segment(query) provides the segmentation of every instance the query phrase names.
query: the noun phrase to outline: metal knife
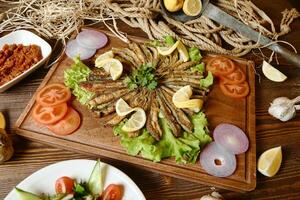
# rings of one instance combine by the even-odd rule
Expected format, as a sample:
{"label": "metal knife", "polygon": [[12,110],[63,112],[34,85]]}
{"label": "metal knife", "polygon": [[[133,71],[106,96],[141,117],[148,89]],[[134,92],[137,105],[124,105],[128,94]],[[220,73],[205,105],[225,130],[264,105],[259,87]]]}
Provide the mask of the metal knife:
{"label": "metal knife", "polygon": [[273,41],[257,32],[234,17],[228,14],[213,4],[209,3],[209,0],[203,0],[202,3],[203,7],[201,13],[197,16],[193,17],[185,15],[182,11],[173,13],[169,12],[165,9],[163,1],[161,1],[161,6],[166,14],[170,17],[176,20],[184,22],[197,18],[203,15],[216,22],[227,27],[248,38],[255,42],[257,42],[263,46],[268,45],[266,47],[281,55],[284,58],[292,64],[300,68],[300,55],[295,53],[276,43],[272,43]]}

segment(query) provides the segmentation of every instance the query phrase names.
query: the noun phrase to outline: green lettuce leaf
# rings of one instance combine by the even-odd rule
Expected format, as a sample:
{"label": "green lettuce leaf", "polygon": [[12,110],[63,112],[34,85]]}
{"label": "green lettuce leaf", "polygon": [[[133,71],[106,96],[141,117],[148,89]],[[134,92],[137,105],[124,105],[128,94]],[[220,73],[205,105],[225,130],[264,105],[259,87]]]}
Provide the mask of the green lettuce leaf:
{"label": "green lettuce leaf", "polygon": [[160,119],[160,124],[162,128],[163,134],[161,140],[157,142],[150,134],[146,129],[142,129],[142,134],[137,137],[132,138],[128,136],[128,134],[121,129],[125,122],[125,121],[122,122],[114,128],[114,134],[120,136],[121,141],[121,145],[127,150],[128,154],[135,156],[139,154],[143,157],[151,160],[158,163],[161,159],[169,157],[175,157],[175,161],[178,163],[195,163],[199,154],[201,148],[207,143],[211,142],[211,138],[207,127],[207,121],[204,114],[200,112],[192,117],[192,122],[194,125],[194,132],[190,133],[184,132],[182,137],[178,138],[174,137],[165,119]]}
{"label": "green lettuce leaf", "polygon": [[202,61],[202,63],[198,64],[190,69],[193,71],[194,72],[204,73],[205,71],[205,65]]}
{"label": "green lettuce leaf", "polygon": [[175,41],[173,37],[169,35],[165,36],[164,35],[164,40],[167,45],[171,46],[175,44]]}
{"label": "green lettuce leaf", "polygon": [[209,70],[208,72],[208,76],[207,74],[206,78],[200,79],[200,87],[208,88],[209,87],[213,84],[214,78],[211,72]]}
{"label": "green lettuce leaf", "polygon": [[79,58],[80,57],[76,57],[74,60],[74,64],[70,68],[65,70],[64,73],[65,85],[71,89],[72,89],[72,93],[77,97],[77,99],[81,104],[86,105],[89,100],[94,96],[94,93],[90,92],[83,88],[79,85],[81,81],[86,81],[87,77],[91,71]]}

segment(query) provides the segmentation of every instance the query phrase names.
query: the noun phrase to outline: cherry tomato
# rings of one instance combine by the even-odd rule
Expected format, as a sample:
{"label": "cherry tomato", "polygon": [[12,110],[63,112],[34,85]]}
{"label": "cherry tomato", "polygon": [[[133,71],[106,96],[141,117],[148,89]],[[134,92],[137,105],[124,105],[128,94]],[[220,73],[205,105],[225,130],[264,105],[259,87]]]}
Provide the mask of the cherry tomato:
{"label": "cherry tomato", "polygon": [[64,118],[63,118],[55,124],[47,125],[47,128],[57,135],[68,135],[72,133],[78,129],[80,125],[81,121],[80,116],[77,111],[70,107],[69,106],[67,113]]}
{"label": "cherry tomato", "polygon": [[227,75],[221,76],[222,81],[230,84],[236,84],[244,82],[246,80],[246,76],[244,72],[240,68],[236,68],[236,70],[235,70],[231,73]]}
{"label": "cherry tomato", "polygon": [[220,87],[224,95],[234,98],[242,98],[247,96],[248,95],[250,90],[249,87],[248,83],[244,81],[244,82],[237,84],[231,84],[224,82],[221,81],[220,83]]}
{"label": "cherry tomato", "polygon": [[66,114],[68,109],[67,105],[66,103],[62,103],[51,107],[44,107],[37,103],[33,110],[33,118],[37,121],[41,123],[46,125],[55,123],[62,119]]}
{"label": "cherry tomato", "polygon": [[100,200],[121,200],[122,196],[122,191],[121,191],[122,189],[120,185],[110,184],[105,190],[102,196],[102,199]]}
{"label": "cherry tomato", "polygon": [[60,104],[68,101],[71,97],[71,93],[69,89],[63,85],[61,84],[50,84],[45,87],[40,91],[38,93],[36,99],[37,102],[43,106],[52,106]]}
{"label": "cherry tomato", "polygon": [[56,180],[55,185],[55,190],[57,194],[62,194],[60,193],[67,194],[71,194],[73,193],[74,181],[72,178],[65,176],[62,177]]}
{"label": "cherry tomato", "polygon": [[207,64],[206,68],[207,70],[212,72],[214,76],[222,76],[227,75],[231,73],[235,70],[236,67],[234,63],[228,58],[220,56],[219,56],[211,59]]}

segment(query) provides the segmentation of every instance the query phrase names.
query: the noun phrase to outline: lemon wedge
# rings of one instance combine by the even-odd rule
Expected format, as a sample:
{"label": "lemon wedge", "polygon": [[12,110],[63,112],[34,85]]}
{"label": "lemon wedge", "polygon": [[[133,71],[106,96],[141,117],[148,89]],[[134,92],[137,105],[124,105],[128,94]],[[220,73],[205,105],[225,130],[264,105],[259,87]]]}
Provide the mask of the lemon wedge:
{"label": "lemon wedge", "polygon": [[185,0],[183,6],[183,11],[186,15],[191,16],[195,16],[199,15],[202,9],[202,4],[201,0]]}
{"label": "lemon wedge", "polygon": [[286,80],[287,78],[288,77],[281,72],[268,63],[269,62],[263,61],[262,70],[263,74],[270,80],[274,81],[275,82],[282,82]]}
{"label": "lemon wedge", "polygon": [[189,59],[189,54],[184,44],[180,41],[179,42],[179,43],[177,47],[179,54],[180,61],[181,59],[182,61],[187,62]]}
{"label": "lemon wedge", "polygon": [[178,108],[190,108],[194,109],[194,108],[198,110],[199,109],[201,108],[203,104],[203,100],[201,99],[190,99],[190,100],[179,102],[174,102],[174,105]]}
{"label": "lemon wedge", "polygon": [[136,131],[140,129],[145,125],[146,121],[146,116],[145,111],[141,108],[135,108],[134,110],[136,111],[129,119],[124,125],[122,128],[122,130],[128,132],[132,132]]}
{"label": "lemon wedge", "polygon": [[164,4],[166,9],[171,12],[175,12],[179,10],[183,7],[183,0],[164,0]]}
{"label": "lemon wedge", "polygon": [[175,50],[176,50],[177,46],[178,46],[180,42],[179,40],[177,41],[170,47],[157,47],[157,49],[159,53],[160,54],[164,56],[169,55]]}
{"label": "lemon wedge", "polygon": [[125,101],[124,99],[120,98],[116,103],[116,111],[117,115],[121,116],[125,116],[132,112],[134,109],[129,106]]}
{"label": "lemon wedge", "polygon": [[113,80],[116,80],[120,78],[123,72],[123,66],[121,62],[119,60],[115,59],[111,59],[110,62],[109,62],[105,65],[104,66],[104,67],[109,66],[110,66],[109,69],[110,74]]}
{"label": "lemon wedge", "polygon": [[172,98],[173,103],[176,102],[180,102],[189,100],[192,95],[192,87],[190,85],[186,85],[188,86],[185,86],[181,88],[177,91],[174,94]]}
{"label": "lemon wedge", "polygon": [[282,153],[281,146],[273,148],[272,148],[266,151],[259,157],[258,164],[258,171],[264,175],[270,177],[274,176],[278,171],[281,165],[282,159]]}
{"label": "lemon wedge", "polygon": [[[99,55],[95,61],[95,67],[100,68],[104,67],[104,66],[107,61],[105,61],[106,59],[113,58],[114,56],[113,52],[111,51],[109,51],[104,53],[100,55]],[[104,70],[109,73],[109,68],[107,67],[105,67]]]}
{"label": "lemon wedge", "polygon": [[0,129],[5,129],[6,125],[5,117],[4,116],[2,112],[0,112]]}
{"label": "lemon wedge", "polygon": [[189,108],[195,111],[195,112],[199,112],[203,105],[203,100],[201,99],[190,99],[190,98],[192,95],[192,87],[189,85],[188,85],[181,88],[176,92],[174,94],[172,98],[172,101],[174,105],[178,108]]}

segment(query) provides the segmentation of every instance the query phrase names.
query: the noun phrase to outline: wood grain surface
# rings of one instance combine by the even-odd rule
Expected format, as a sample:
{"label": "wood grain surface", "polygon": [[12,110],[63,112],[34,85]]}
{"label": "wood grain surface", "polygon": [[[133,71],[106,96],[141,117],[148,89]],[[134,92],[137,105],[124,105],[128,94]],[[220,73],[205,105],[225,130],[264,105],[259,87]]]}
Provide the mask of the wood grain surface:
{"label": "wood grain surface", "polygon": [[[267,109],[272,99],[281,96],[294,97],[300,94],[300,69],[290,65],[279,57],[280,65],[276,66],[288,76],[288,80],[283,83],[275,83],[268,80],[262,75],[260,68],[257,68],[257,73],[261,75],[259,79],[257,75],[256,88],[256,116],[257,156],[267,149],[273,147],[281,145],[283,149],[283,162],[281,168],[276,176],[272,178],[268,178],[263,176],[257,172],[257,187],[255,191],[244,193],[238,193],[217,189],[223,194],[226,199],[257,199],[261,200],[274,199],[299,199],[300,195],[300,113],[297,113],[297,117],[291,121],[283,123],[275,119],[268,115]],[[13,140],[16,152],[11,160],[0,166],[0,199],[3,199],[12,188],[19,182],[30,174],[43,167],[56,162],[69,159],[82,158],[96,159],[96,157],[75,153],[48,146],[35,142],[31,142],[16,135],[13,129],[14,124],[44,77],[48,70],[41,68],[11,89],[0,95],[0,110],[3,111],[8,121],[8,129]],[[103,161],[113,165],[123,171],[136,182],[143,192],[147,199],[160,200],[166,200],[170,199],[179,200],[197,200],[204,194],[211,192],[211,188],[207,186],[164,176],[133,165],[111,159],[103,158]],[[285,8],[297,7],[300,11],[300,4],[298,0],[252,0],[274,20],[276,27],[280,24],[281,15],[280,12]],[[280,38],[291,43],[300,51],[300,20],[296,20],[292,25],[292,32],[286,36]],[[120,24],[121,29],[131,35],[146,36],[139,30],[130,28],[126,25]],[[255,61],[257,65],[261,64],[261,59],[250,52],[246,57]],[[0,4],[0,5],[0,11],[8,7]],[[265,54],[271,53],[266,50]]]}
{"label": "wood grain surface", "polygon": [[[246,98],[238,100],[224,96],[216,82],[212,88],[208,96],[208,100],[205,104],[204,109],[209,122],[209,129],[212,130],[220,123],[231,123],[243,129],[249,139],[250,146],[246,153],[237,156],[237,168],[235,172],[232,176],[225,178],[218,178],[207,174],[201,167],[199,163],[182,165],[176,164],[174,158],[165,159],[159,163],[155,163],[139,156],[134,157],[127,154],[126,150],[120,145],[119,137],[115,136],[111,127],[106,127],[101,125],[101,119],[94,116],[91,111],[74,99],[71,103],[74,108],[81,114],[82,122],[80,128],[73,134],[67,136],[61,137],[55,135],[43,125],[36,122],[32,117],[33,109],[36,104],[35,100],[36,92],[22,113],[16,124],[17,134],[29,139],[51,145],[58,146],[62,148],[68,147],[67,149],[73,151],[107,157],[128,162],[132,164],[143,166],[166,175],[222,188],[235,191],[252,191],[256,186],[256,143],[255,120],[255,84],[254,63],[245,59],[231,57],[234,63],[245,72],[250,89],[250,93]],[[64,71],[72,66],[73,61],[64,54],[58,63],[52,67],[42,82],[38,90],[52,83],[64,83]],[[105,48],[99,49],[92,60],[98,56],[108,51],[113,47],[126,47],[128,45],[109,32],[106,32],[109,41]],[[203,60],[205,63],[209,62],[210,56],[205,56]],[[145,38],[135,38],[137,42],[144,42]],[[134,38],[128,35],[131,40]],[[227,115],[222,114],[227,112]]]}

